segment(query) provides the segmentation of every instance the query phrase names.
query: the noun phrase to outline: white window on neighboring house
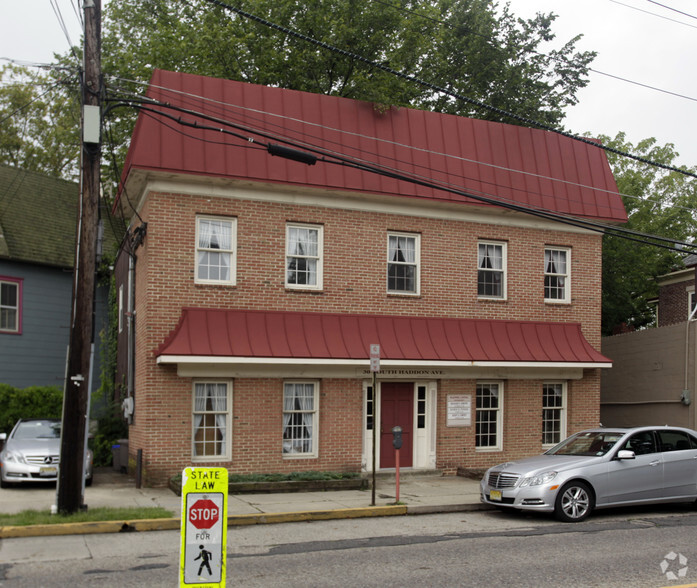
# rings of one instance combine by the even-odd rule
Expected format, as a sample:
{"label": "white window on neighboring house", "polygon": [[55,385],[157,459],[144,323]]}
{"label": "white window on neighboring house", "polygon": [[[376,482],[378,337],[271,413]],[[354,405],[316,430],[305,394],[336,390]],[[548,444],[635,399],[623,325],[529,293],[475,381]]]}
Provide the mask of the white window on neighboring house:
{"label": "white window on neighboring house", "polygon": [[566,431],[567,395],[565,382],[548,382],[543,383],[542,420],[542,445],[552,446],[562,441],[566,436]]}
{"label": "white window on neighboring house", "polygon": [[236,219],[229,218],[197,217],[196,244],[196,283],[202,283],[234,285],[236,280]]}
{"label": "white window on neighboring house", "polygon": [[286,229],[286,287],[296,289],[306,289],[321,290],[323,286],[323,227],[319,226],[296,224],[287,224]]}
{"label": "white window on neighboring house", "polygon": [[120,285],[118,291],[118,331],[120,334],[123,330],[123,315],[124,311],[123,302],[123,285]]}
{"label": "white window on neighboring house", "polygon": [[282,452],[284,457],[316,457],[317,453],[318,411],[318,384],[314,382],[285,382],[283,392],[283,415]]}
{"label": "white window on neighboring house", "polygon": [[230,411],[232,406],[231,395],[231,382],[194,382],[193,430],[193,458],[199,460],[230,459],[231,421]]}
{"label": "white window on neighboring house", "polygon": [[478,242],[478,263],[477,292],[479,298],[506,299],[506,243],[486,242]]}
{"label": "white window on neighboring house", "polygon": [[476,391],[476,415],[475,438],[475,447],[480,450],[502,450],[502,434],[503,384],[499,382],[482,382],[477,384]]}
{"label": "white window on neighboring house", "polygon": [[697,302],[697,299],[695,295],[695,290],[688,290],[688,318],[690,317],[695,309],[695,306]]}
{"label": "white window on neighboring house", "polygon": [[21,280],[17,280],[9,278],[0,278],[0,332],[11,333],[18,334],[21,330]]}
{"label": "white window on neighboring house", "polygon": [[388,233],[387,288],[388,293],[397,294],[419,294],[420,290],[420,235],[403,233]]}
{"label": "white window on neighboring house", "polygon": [[544,255],[544,298],[546,302],[551,302],[566,303],[570,302],[570,250],[562,248],[545,248]]}

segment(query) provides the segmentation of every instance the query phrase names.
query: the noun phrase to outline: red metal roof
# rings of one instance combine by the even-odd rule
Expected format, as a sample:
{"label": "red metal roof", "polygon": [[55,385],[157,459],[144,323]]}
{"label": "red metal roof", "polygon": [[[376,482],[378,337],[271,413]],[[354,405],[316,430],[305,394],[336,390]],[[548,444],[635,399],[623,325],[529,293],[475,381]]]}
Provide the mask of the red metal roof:
{"label": "red metal roof", "polygon": [[185,308],[177,326],[157,351],[156,356],[194,356],[214,358],[248,358],[330,360],[366,360],[369,356],[369,344],[379,344],[381,359],[444,362],[476,362],[594,364],[609,364],[610,360],[595,350],[584,337],[579,324],[520,321],[337,314],[318,313]]}
{"label": "red metal roof", "polygon": [[[483,195],[529,207],[616,222],[625,222],[627,217],[603,149],[551,132],[500,123],[405,108],[393,108],[381,113],[369,102],[187,74],[155,70],[147,95],[163,102],[222,119],[292,141],[389,167],[396,171],[447,184],[473,195]],[[386,195],[475,203],[466,197],[351,168],[321,162],[313,166],[272,156],[261,146],[244,140],[253,133],[240,129],[241,139],[211,130],[195,129],[150,113],[140,113],[124,169],[123,181],[135,169],[181,173]],[[171,110],[163,110],[183,120],[222,127],[207,120]]]}

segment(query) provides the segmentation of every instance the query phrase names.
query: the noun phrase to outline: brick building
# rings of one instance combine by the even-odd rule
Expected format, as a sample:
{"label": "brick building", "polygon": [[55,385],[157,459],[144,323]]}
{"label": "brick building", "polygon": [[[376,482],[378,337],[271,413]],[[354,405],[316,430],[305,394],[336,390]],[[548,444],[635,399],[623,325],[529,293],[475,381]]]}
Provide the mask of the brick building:
{"label": "brick building", "polygon": [[[120,395],[132,399],[129,439],[131,457],[142,448],[146,483],[161,484],[188,465],[221,465],[236,473],[318,470],[363,472],[372,470],[373,410],[376,414],[376,468],[393,469],[392,426],[404,428],[401,467],[454,473],[459,467],[478,468],[539,451],[574,431],[598,423],[600,371],[611,364],[600,352],[601,236],[568,219],[621,223],[627,218],[603,151],[595,146],[539,130],[402,108],[385,111],[359,101],[156,70],[148,95],[161,103],[140,114],[125,166],[119,204],[131,215],[131,247],[120,255],[117,267],[123,329],[119,343]],[[369,360],[370,344],[380,344],[380,369],[374,391]],[[551,214],[568,215],[561,223]]]}

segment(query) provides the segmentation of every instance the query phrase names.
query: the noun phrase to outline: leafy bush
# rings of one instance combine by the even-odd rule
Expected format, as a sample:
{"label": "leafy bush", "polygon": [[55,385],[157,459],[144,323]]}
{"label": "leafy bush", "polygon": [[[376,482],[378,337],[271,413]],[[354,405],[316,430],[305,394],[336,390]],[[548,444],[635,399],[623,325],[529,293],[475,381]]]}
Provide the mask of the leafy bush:
{"label": "leafy bush", "polygon": [[21,418],[61,418],[62,412],[63,395],[62,390],[56,387],[47,387],[33,386],[23,389],[18,389],[6,384],[0,384],[0,432],[9,433],[16,422]]}
{"label": "leafy bush", "polygon": [[112,446],[117,444],[118,440],[128,437],[128,429],[126,423],[118,416],[109,416],[101,418],[98,422],[98,429],[93,441],[92,446],[94,457],[94,467],[111,466],[113,457],[112,450]]}

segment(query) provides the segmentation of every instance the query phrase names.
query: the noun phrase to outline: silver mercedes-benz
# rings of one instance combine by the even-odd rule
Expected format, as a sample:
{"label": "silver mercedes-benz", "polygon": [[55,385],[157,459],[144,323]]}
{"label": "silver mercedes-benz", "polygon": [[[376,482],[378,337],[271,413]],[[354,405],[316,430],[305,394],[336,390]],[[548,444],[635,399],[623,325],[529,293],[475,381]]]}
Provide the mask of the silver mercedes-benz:
{"label": "silver mercedes-benz", "polygon": [[[16,423],[8,437],[5,433],[0,434],[0,440],[5,441],[4,446],[0,454],[0,486],[5,489],[13,483],[30,482],[53,482],[57,481],[60,456],[60,441],[61,421],[57,419],[21,419]],[[89,486],[92,481],[93,454],[89,448],[85,456],[85,483]]]}
{"label": "silver mercedes-benz", "polygon": [[628,505],[668,502],[695,502],[697,498],[697,432],[685,427],[600,428],[576,433],[541,455],[497,465],[487,470],[480,484],[481,502],[498,507],[546,512],[553,512],[560,521],[579,522],[587,518],[594,509]]}

